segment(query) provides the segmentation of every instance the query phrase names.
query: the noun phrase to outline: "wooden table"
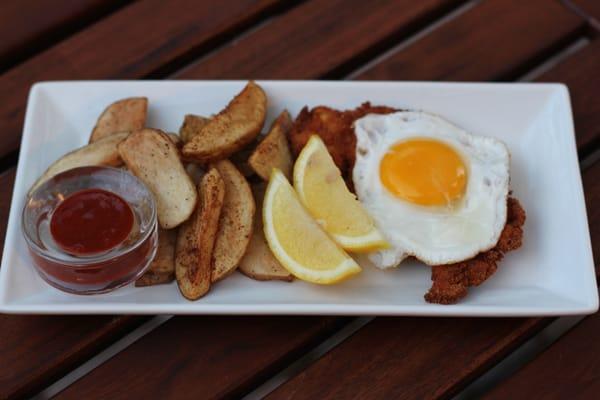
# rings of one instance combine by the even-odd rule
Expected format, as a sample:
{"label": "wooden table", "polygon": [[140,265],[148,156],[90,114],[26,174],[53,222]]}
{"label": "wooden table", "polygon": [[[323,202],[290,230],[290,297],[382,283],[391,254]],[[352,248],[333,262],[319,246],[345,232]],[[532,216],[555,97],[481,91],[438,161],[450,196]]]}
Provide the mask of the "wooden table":
{"label": "wooden table", "polygon": [[[571,94],[594,252],[600,256],[600,162],[596,162],[600,148],[600,2],[596,0],[401,0],[391,1],[327,0],[290,1],[270,0],[145,0],[141,1],[99,0],[4,0],[0,5],[0,169],[0,237],[4,237],[28,90],[35,81],[65,79],[208,79],[233,78],[494,81],[530,80],[567,83]],[[447,398],[454,395],[552,322],[551,318],[482,319],[478,318],[376,318],[370,321],[333,317],[173,317],[61,391],[58,398],[204,398],[241,397],[257,388],[323,342],[350,329],[357,330],[315,359],[294,366],[267,397],[275,399],[356,398]],[[36,394],[148,320],[137,316],[32,316],[0,315],[0,398],[17,398]],[[592,398],[600,389],[598,377],[600,318],[596,314],[587,318],[523,368],[489,391],[489,398]]]}

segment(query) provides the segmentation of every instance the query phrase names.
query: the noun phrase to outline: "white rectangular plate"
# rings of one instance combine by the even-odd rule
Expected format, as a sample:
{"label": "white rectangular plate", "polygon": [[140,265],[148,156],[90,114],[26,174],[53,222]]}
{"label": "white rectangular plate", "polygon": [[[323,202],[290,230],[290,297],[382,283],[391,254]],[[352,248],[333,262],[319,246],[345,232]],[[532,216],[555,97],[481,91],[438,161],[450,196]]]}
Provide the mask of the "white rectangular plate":
{"label": "white rectangular plate", "polygon": [[175,283],[143,288],[129,286],[105,295],[80,296],[63,293],[47,285],[33,269],[20,228],[20,217],[27,189],[49,164],[68,151],[86,143],[96,119],[106,105],[123,97],[146,96],[150,99],[148,125],[168,131],[177,131],[186,113],[208,115],[218,112],[246,83],[241,81],[86,81],[36,83],[30,94],[0,276],[0,311],[12,313],[87,314],[103,313],[170,314],[298,314],[508,316],[581,314],[595,312],[598,307],[598,296],[568,92],[562,84],[478,84],[403,82],[260,81],[269,98],[268,123],[285,107],[295,116],[303,106],[326,105],[340,109],[353,108],[365,101],[401,108],[420,109],[439,114],[475,134],[493,136],[506,142],[511,152],[511,188],[524,205],[528,215],[523,248],[507,255],[494,276],[478,288],[471,288],[467,297],[457,305],[446,306],[425,303],[423,296],[430,286],[430,268],[416,262],[407,262],[395,270],[382,271],[367,265],[359,276],[336,286],[319,286],[297,281],[290,283],[253,281],[238,273],[215,286],[206,297],[194,302],[187,301],[180,294]]}

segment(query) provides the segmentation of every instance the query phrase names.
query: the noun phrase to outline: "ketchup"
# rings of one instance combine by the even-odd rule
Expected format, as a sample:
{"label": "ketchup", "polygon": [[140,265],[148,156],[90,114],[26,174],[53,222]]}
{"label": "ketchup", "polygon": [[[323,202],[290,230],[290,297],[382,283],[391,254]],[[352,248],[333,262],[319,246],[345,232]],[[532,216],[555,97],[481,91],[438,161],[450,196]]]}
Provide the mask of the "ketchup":
{"label": "ketchup", "polygon": [[101,189],[87,189],[75,193],[66,198],[55,210],[50,220],[50,232],[56,244],[66,252],[75,255],[89,255],[107,251],[122,243],[131,233],[134,221],[133,212],[127,202],[114,193]]}

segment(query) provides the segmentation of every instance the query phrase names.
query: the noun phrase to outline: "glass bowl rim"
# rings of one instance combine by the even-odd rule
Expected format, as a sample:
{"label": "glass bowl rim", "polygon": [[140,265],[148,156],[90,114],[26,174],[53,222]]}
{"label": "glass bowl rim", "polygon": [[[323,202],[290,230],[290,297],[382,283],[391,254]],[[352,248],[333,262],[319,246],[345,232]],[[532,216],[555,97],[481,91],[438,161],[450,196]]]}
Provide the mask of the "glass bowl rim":
{"label": "glass bowl rim", "polygon": [[[34,252],[37,256],[41,257],[48,261],[62,265],[66,268],[73,269],[80,269],[119,258],[135,250],[145,243],[154,230],[158,229],[157,213],[156,202],[153,194],[147,186],[141,180],[131,173],[118,168],[107,166],[82,166],[63,171],[53,176],[43,183],[32,192],[26,196],[26,200],[21,213],[21,231],[30,250]],[[92,256],[71,261],[58,258],[48,253],[48,251],[37,244],[30,236],[25,228],[25,220],[29,202],[32,197],[42,189],[47,187],[53,180],[73,171],[78,170],[98,171],[106,170],[114,172],[125,173],[131,176],[148,194],[150,201],[151,214],[149,227],[146,232],[137,239],[134,244],[116,253],[104,253],[96,257]],[[121,197],[120,193],[114,193]]]}

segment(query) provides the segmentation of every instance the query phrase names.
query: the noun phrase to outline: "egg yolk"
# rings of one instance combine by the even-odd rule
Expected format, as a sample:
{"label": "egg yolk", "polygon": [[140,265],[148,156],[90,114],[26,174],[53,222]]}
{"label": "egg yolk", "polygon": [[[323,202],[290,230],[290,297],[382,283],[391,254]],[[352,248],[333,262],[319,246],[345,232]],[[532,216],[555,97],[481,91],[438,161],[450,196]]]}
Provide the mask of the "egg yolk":
{"label": "egg yolk", "polygon": [[465,191],[467,179],[467,169],[460,155],[450,146],[438,140],[437,139],[410,139],[397,143],[388,150],[380,164],[380,177],[383,184],[392,194],[406,201],[416,204],[429,206],[438,205],[449,205],[463,196]]}

